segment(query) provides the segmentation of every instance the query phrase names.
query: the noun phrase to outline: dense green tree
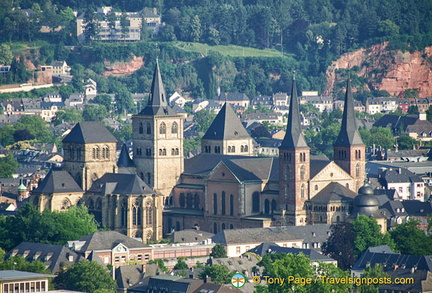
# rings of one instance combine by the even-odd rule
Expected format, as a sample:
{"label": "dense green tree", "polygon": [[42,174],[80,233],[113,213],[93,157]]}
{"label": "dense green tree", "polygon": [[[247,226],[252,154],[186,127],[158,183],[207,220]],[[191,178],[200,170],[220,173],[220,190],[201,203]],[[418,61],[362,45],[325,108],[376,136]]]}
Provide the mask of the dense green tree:
{"label": "dense green tree", "polygon": [[12,58],[13,60],[13,55],[10,49],[10,48],[11,47],[6,44],[1,44],[0,47],[0,64],[7,65],[11,64]]}
{"label": "dense green tree", "polygon": [[347,222],[348,223],[343,223],[333,224],[331,227],[331,232],[330,236],[327,241],[323,244],[322,249],[323,253],[329,256],[338,261],[338,265],[341,269],[346,270],[350,268],[354,263],[355,259],[354,246],[354,240],[356,236],[352,230],[352,224]]}
{"label": "dense green tree", "polygon": [[110,273],[101,265],[93,261],[82,261],[71,266],[60,272],[57,277],[53,281],[56,289],[63,289],[75,291],[90,292],[92,293],[97,292],[108,292],[115,293],[117,286],[115,280],[113,280]]}
{"label": "dense green tree", "polygon": [[227,266],[215,264],[211,266],[205,266],[200,276],[201,279],[205,279],[207,276],[211,278],[212,282],[219,284],[229,284],[231,278],[233,274]]}
{"label": "dense green tree", "polygon": [[223,245],[219,243],[217,243],[212,249],[210,256],[216,258],[225,258],[227,257],[227,253]]}
{"label": "dense green tree", "polygon": [[14,139],[13,134],[15,130],[13,125],[10,125],[8,124],[1,127],[0,128],[0,144],[5,147],[14,143]]}
{"label": "dense green tree", "polygon": [[27,261],[23,256],[19,255],[15,256],[12,256],[6,260],[0,259],[0,270],[13,270],[31,272],[37,273],[50,274],[50,272],[46,269],[45,265],[42,261],[38,260],[31,262]]}
{"label": "dense green tree", "polygon": [[11,178],[12,176],[16,171],[19,166],[18,162],[14,158],[12,153],[8,153],[5,157],[0,157],[0,178]]}
{"label": "dense green tree", "polygon": [[97,231],[97,225],[92,215],[88,214],[87,208],[83,206],[77,207],[71,207],[68,211],[62,212],[50,212],[48,209],[41,213],[32,205],[28,203],[22,207],[14,217],[0,218],[0,246],[8,251],[22,242],[50,243],[55,244],[64,244],[69,240],[77,239],[93,232]]}
{"label": "dense green tree", "polygon": [[132,112],[134,108],[133,100],[131,94],[127,89],[122,87],[123,88],[120,88],[115,96],[115,98],[116,112],[120,114],[124,114],[128,112]]}
{"label": "dense green tree", "polygon": [[204,109],[194,114],[194,122],[196,123],[197,127],[197,131],[205,133],[208,129],[216,116],[214,113],[209,110]]}
{"label": "dense green tree", "polygon": [[417,255],[432,255],[432,238],[430,235],[426,235],[419,227],[419,222],[411,219],[407,222],[399,225],[394,229],[390,231],[391,238],[394,240],[396,247],[402,254]]}
{"label": "dense green tree", "polygon": [[178,261],[174,267],[174,270],[181,270],[188,269],[188,265],[187,264],[184,260],[183,258],[178,258]]}
{"label": "dense green tree", "polygon": [[392,132],[389,128],[377,127],[373,127],[370,131],[360,128],[359,131],[364,143],[369,147],[373,145],[377,146],[376,147],[380,146],[384,149],[392,149],[395,143]]}
{"label": "dense green tree", "polygon": [[[348,292],[351,287],[351,284],[331,284],[327,281],[327,278],[336,278],[340,279],[349,276],[349,272],[345,272],[331,264],[319,263],[317,269],[311,264],[311,260],[303,254],[266,254],[258,265],[264,266],[264,276],[272,276],[272,277],[284,279],[284,283],[280,284],[276,283],[272,284],[267,284],[266,288],[262,286],[257,286],[258,292],[311,292]],[[301,280],[305,280],[308,279],[312,281],[302,283]],[[296,279],[288,281],[288,277],[292,277]]]}
{"label": "dense green tree", "polygon": [[111,110],[112,104],[112,100],[111,96],[104,94],[100,95],[97,95],[93,100],[94,103],[105,106],[106,109],[109,113]]}
{"label": "dense green tree", "polygon": [[419,143],[418,141],[411,137],[405,135],[397,138],[397,144],[399,149],[402,150],[407,150],[416,148]]}
{"label": "dense green tree", "polygon": [[52,121],[54,125],[58,125],[64,122],[79,122],[83,121],[82,112],[76,109],[72,108],[70,109],[62,109],[56,112],[56,116],[54,117]]}
{"label": "dense green tree", "polygon": [[377,246],[383,245],[387,245],[391,248],[395,249],[395,244],[394,242],[388,233],[382,234],[380,230],[380,227],[375,219],[368,217],[364,215],[359,215],[352,223],[352,230],[355,235],[354,244],[354,252],[357,258],[361,256],[365,252],[367,248]]}
{"label": "dense green tree", "polygon": [[53,135],[45,121],[38,115],[24,115],[19,119],[14,128],[17,130],[28,130],[35,138],[36,136],[37,141],[44,143],[52,142],[54,138]]}
{"label": "dense green tree", "polygon": [[[363,278],[377,278],[381,279],[388,278],[390,279],[390,276],[384,272],[383,268],[380,264],[376,264],[373,266],[368,266],[363,272]],[[379,285],[377,284],[372,284],[368,285],[366,284],[362,284],[359,288],[359,292],[362,293],[379,293],[378,289]]]}
{"label": "dense green tree", "polygon": [[86,104],[84,108],[82,115],[82,118],[86,121],[100,121],[109,116],[109,115],[104,105],[98,105]]}
{"label": "dense green tree", "polygon": [[15,130],[13,134],[14,140],[15,142],[20,141],[32,140],[35,139],[35,136],[30,133],[29,130],[25,129],[21,129],[19,130]]}

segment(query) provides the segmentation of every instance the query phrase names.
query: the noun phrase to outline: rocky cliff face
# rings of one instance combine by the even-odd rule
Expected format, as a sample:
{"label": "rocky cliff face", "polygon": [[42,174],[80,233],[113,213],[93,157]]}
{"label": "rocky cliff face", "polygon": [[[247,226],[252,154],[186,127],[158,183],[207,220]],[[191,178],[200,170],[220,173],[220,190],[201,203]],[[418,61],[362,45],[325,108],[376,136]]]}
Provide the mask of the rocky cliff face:
{"label": "rocky cliff face", "polygon": [[404,91],[408,89],[414,89],[418,90],[418,97],[424,98],[432,96],[432,47],[428,47],[421,51],[412,52],[390,51],[386,49],[388,43],[383,43],[367,49],[361,49],[353,52],[347,53],[342,56],[329,67],[327,71],[327,85],[324,94],[332,94],[335,83],[339,79],[338,69],[345,69],[358,67],[355,73],[350,73],[366,78],[367,82],[364,89],[373,90],[384,90],[395,96],[403,96]]}
{"label": "rocky cliff face", "polygon": [[111,63],[106,62],[105,65],[105,69],[106,71],[101,75],[106,76],[122,76],[131,74],[136,71],[140,69],[144,64],[143,57],[140,57],[134,56],[132,60],[128,62],[116,62],[111,64]]}

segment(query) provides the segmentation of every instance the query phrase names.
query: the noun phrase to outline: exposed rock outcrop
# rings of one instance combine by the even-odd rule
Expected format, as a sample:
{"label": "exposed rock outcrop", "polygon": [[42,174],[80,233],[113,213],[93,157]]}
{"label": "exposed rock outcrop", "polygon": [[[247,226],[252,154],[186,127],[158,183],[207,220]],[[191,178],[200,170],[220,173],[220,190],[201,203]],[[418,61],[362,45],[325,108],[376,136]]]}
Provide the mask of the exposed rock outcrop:
{"label": "exposed rock outcrop", "polygon": [[106,71],[101,75],[106,76],[123,76],[131,74],[136,71],[140,69],[144,64],[143,57],[141,57],[133,56],[132,60],[128,62],[117,62],[113,63],[105,62],[105,69]]}
{"label": "exposed rock outcrop", "polygon": [[367,49],[361,49],[353,52],[347,53],[342,56],[329,67],[327,71],[327,85],[324,94],[329,94],[333,92],[333,88],[338,77],[336,69],[345,69],[358,67],[358,71],[351,73],[365,78],[369,81],[366,86],[368,90],[384,90],[395,96],[402,96],[405,90],[410,89],[418,89],[418,97],[428,97],[432,96],[432,47],[427,47],[422,51],[418,51],[411,53],[398,50],[390,51],[386,49],[388,43],[382,43]]}

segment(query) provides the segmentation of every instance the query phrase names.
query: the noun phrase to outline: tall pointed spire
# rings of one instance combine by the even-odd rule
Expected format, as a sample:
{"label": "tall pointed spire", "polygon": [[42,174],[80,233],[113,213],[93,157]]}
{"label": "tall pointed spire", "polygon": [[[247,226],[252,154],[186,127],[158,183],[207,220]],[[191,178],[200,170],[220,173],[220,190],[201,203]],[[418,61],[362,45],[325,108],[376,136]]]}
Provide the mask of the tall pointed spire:
{"label": "tall pointed spire", "polygon": [[297,148],[308,148],[307,144],[304,137],[301,127],[300,118],[299,103],[297,95],[296,82],[295,77],[293,77],[293,81],[288,119],[288,122],[285,136],[281,144],[281,148],[288,148],[292,149]]}
{"label": "tall pointed spire", "polygon": [[334,145],[337,146],[365,145],[364,144],[358,131],[354,109],[354,105],[353,101],[351,85],[350,79],[348,79],[344,105],[344,109],[341,129]]}
{"label": "tall pointed spire", "polygon": [[160,73],[159,64],[158,60],[156,60],[156,65],[152,83],[151,87],[151,91],[148,104],[139,114],[140,115],[176,115],[176,112],[168,105],[167,101],[167,97],[164,88],[161,75]]}

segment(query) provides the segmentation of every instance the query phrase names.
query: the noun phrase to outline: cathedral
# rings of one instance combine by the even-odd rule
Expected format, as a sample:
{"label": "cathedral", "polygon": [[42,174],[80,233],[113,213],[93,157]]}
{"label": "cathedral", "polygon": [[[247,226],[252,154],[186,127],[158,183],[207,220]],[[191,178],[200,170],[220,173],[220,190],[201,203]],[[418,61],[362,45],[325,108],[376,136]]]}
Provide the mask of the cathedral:
{"label": "cathedral", "polygon": [[177,230],[194,228],[216,233],[224,229],[279,226],[288,225],[330,224],[346,220],[352,208],[353,200],[365,178],[365,148],[357,128],[350,82],[348,81],[341,129],[334,146],[334,161],[329,160],[326,156],[311,156],[301,128],[299,106],[295,79],[293,80],[287,128],[285,136],[279,150],[279,157],[253,157],[251,151],[253,142],[229,104],[225,104],[202,139],[202,153],[184,162],[184,170],[165,203],[164,216],[164,234]]}
{"label": "cathedral", "polygon": [[149,101],[145,108],[132,117],[132,128],[133,158],[130,158],[127,148],[123,146],[118,159],[116,155],[116,140],[100,122],[82,122],[77,124],[63,140],[64,160],[63,170],[51,170],[46,177],[32,193],[32,201],[39,209],[64,210],[73,205],[85,204],[101,225],[109,229],[118,231],[132,237],[140,237],[144,242],[158,240],[173,231],[192,228],[216,233],[224,229],[294,225],[304,225],[345,221],[351,211],[354,198],[365,177],[365,147],[357,130],[350,81],[347,85],[341,131],[334,145],[334,162],[323,156],[311,156],[301,128],[299,106],[295,79],[293,82],[286,135],[280,147],[279,157],[253,157],[254,142],[229,104],[224,105],[203,137],[200,155],[184,160],[183,149],[183,116],[176,113],[168,104],[158,63],[156,62]]}

